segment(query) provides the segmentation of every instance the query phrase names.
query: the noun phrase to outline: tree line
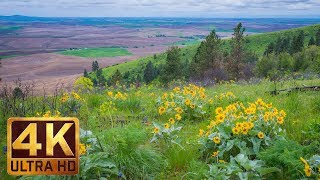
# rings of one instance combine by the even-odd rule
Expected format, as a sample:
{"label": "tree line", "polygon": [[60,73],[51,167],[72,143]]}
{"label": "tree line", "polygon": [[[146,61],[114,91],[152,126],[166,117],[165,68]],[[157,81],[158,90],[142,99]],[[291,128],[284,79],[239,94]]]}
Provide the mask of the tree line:
{"label": "tree line", "polygon": [[[213,29],[203,42],[202,41],[195,54],[190,61],[183,59],[182,50],[176,46],[170,47],[166,52],[165,63],[156,65],[150,60],[141,69],[140,73],[135,73],[128,71],[123,74],[117,70],[106,80],[102,70],[99,66],[97,61],[92,62],[92,68],[93,76],[89,76],[85,69],[84,77],[90,77],[96,86],[104,85],[106,84],[110,86],[114,85],[118,83],[125,84],[130,84],[134,83],[138,85],[143,82],[148,84],[154,81],[164,84],[167,84],[172,81],[177,80],[196,82],[215,83],[222,80],[231,80],[248,79],[255,76],[264,77],[269,77],[280,74],[301,71],[312,71],[320,74],[320,29],[308,40],[305,39],[305,33],[302,31],[292,35],[279,35],[274,42],[267,45],[262,57],[247,49],[246,42],[245,29],[240,22],[233,30],[232,38],[228,42],[231,48],[225,48],[221,39]],[[157,54],[152,57],[157,60]],[[304,45],[307,40],[307,46]]]}

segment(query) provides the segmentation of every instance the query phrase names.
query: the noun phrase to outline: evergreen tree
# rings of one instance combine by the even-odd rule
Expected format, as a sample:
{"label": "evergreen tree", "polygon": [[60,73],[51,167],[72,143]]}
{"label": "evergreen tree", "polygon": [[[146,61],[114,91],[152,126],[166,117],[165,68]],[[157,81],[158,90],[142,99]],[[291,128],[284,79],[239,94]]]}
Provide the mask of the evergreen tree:
{"label": "evergreen tree", "polygon": [[99,65],[97,61],[93,61],[92,64],[92,71],[94,72],[98,70],[99,69]]}
{"label": "evergreen tree", "polygon": [[308,46],[311,46],[316,44],[314,37],[312,36],[309,41]]}
{"label": "evergreen tree", "polygon": [[88,74],[87,70],[85,68],[84,70],[84,77],[89,77]]}
{"label": "evergreen tree", "polygon": [[201,42],[200,46],[199,46],[195,55],[190,65],[189,73],[192,78],[197,78],[195,79],[203,80],[206,71],[214,69],[217,65],[219,61],[223,58],[223,54],[221,48],[221,41],[217,34],[216,33],[214,29],[206,38],[205,41]]}
{"label": "evergreen tree", "polygon": [[145,70],[144,71],[144,79],[147,84],[148,84],[153,80],[155,79],[156,71],[152,62],[150,61],[149,61],[146,66]]}
{"label": "evergreen tree", "polygon": [[320,27],[316,33],[315,40],[315,45],[320,46]]}
{"label": "evergreen tree", "polygon": [[275,46],[273,42],[271,42],[267,47],[265,51],[264,50],[264,55],[266,55],[271,54],[274,50],[274,46]]}
{"label": "evergreen tree", "polygon": [[232,36],[231,45],[231,54],[228,60],[227,67],[229,74],[230,78],[233,79],[237,78],[237,79],[241,77],[241,70],[243,66],[243,62],[245,61],[246,52],[245,51],[245,47],[244,45],[245,41],[244,36],[245,28],[243,28],[241,23],[239,23],[234,29],[233,38]]}
{"label": "evergreen tree", "polygon": [[291,46],[291,54],[292,54],[302,51],[302,50],[304,46],[304,40],[305,36],[303,31],[300,31],[298,35],[296,36],[294,36]]}
{"label": "evergreen tree", "polygon": [[99,68],[96,72],[97,79],[98,78],[103,75],[101,74],[103,73],[101,68]]}
{"label": "evergreen tree", "polygon": [[122,81],[122,76],[121,72],[117,69],[116,71],[112,76],[109,83],[111,83],[108,85],[115,85],[119,82],[120,84]]}
{"label": "evergreen tree", "polygon": [[182,74],[181,70],[181,63],[180,48],[173,46],[166,51],[167,56],[165,66],[164,64],[163,71],[161,77],[162,81],[165,83],[167,83],[175,79],[177,79],[181,78]]}

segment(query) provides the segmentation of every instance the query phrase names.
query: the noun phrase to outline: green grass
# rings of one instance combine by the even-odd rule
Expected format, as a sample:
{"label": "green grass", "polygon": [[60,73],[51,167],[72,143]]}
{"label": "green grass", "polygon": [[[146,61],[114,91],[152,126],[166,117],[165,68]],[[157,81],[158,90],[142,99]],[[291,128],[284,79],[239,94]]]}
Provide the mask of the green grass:
{"label": "green grass", "polygon": [[0,56],[0,59],[12,58],[13,57],[22,56],[24,55],[15,54],[13,55]]}
{"label": "green grass", "polygon": [[0,26],[0,33],[9,33],[19,30],[23,28],[22,26]]}
{"label": "green grass", "polygon": [[[170,92],[172,88],[168,89],[151,86],[143,86],[139,89],[125,89],[129,96],[139,102],[139,106],[132,105],[128,98],[126,109],[119,108],[112,116],[127,120],[124,126],[118,125],[113,128],[108,124],[108,118],[102,118],[99,114],[99,108],[102,103],[108,101],[105,92],[99,92],[81,95],[85,100],[86,105],[76,115],[80,120],[81,129],[91,130],[100,140],[106,152],[110,153],[110,160],[116,163],[123,173],[129,177],[141,179],[155,178],[156,179],[180,179],[183,177],[187,179],[206,179],[205,175],[209,168],[205,161],[201,160],[198,142],[199,138],[197,135],[200,128],[205,128],[211,119],[204,119],[197,122],[183,121],[183,128],[179,133],[181,140],[182,149],[178,146],[173,146],[169,147],[161,143],[149,143],[152,136],[152,126],[144,125],[141,121],[146,118],[150,122],[157,122],[164,125],[164,121],[159,120],[157,100],[164,92]],[[250,102],[254,101],[258,98],[262,98],[265,102],[272,103],[274,107],[285,110],[287,114],[284,125],[286,132],[285,137],[298,143],[304,145],[311,141],[315,141],[319,139],[319,134],[313,126],[320,123],[320,98],[318,91],[290,93],[291,94],[282,93],[276,96],[272,96],[268,91],[274,90],[274,84],[265,80],[258,83],[249,83],[223,84],[206,88],[206,94],[210,97],[229,91],[233,92],[236,96],[237,100],[245,102]],[[278,83],[278,88],[282,89],[299,86],[307,85],[320,85],[320,79],[313,79],[311,80],[291,80]],[[8,180],[9,176],[6,175],[5,169],[5,156],[1,156],[0,161],[0,169],[4,168],[1,175]],[[0,128],[0,136],[5,137],[5,121],[2,121]],[[0,138],[0,147],[4,146],[6,142],[5,138]],[[154,97],[148,96],[151,92],[155,93]],[[137,92],[143,95],[138,96]],[[119,91],[114,88],[113,91]],[[87,106],[88,110],[84,110]]]}
{"label": "green grass", "polygon": [[115,57],[120,56],[131,55],[131,54],[128,50],[123,48],[106,47],[103,47],[99,48],[88,48],[72,50],[68,50],[60,52],[58,53],[65,55],[74,56],[87,57],[91,58],[106,57]]}

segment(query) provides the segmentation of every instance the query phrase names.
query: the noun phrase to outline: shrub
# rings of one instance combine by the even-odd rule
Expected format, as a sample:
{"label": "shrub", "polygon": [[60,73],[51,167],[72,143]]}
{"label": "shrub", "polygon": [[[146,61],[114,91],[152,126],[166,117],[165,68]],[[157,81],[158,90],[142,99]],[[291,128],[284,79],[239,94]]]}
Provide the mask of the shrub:
{"label": "shrub", "polygon": [[[229,105],[225,108],[219,107],[215,109],[215,119],[210,121],[206,131],[202,129],[199,130],[200,142],[204,156],[208,162],[212,162],[211,169],[212,172],[216,172],[233,171],[223,175],[231,178],[236,175],[240,177],[261,176],[268,172],[268,173],[276,170],[274,169],[265,170],[264,163],[256,159],[256,157],[260,150],[271,145],[273,141],[280,138],[283,133],[282,125],[287,114],[283,110],[279,111],[278,109],[273,107],[271,103],[265,103],[262,99],[258,99],[256,102],[250,103],[247,106],[240,102],[237,102]],[[218,174],[216,178],[220,177]]]}
{"label": "shrub", "polygon": [[283,140],[278,140],[274,142],[272,146],[271,145],[268,149],[261,151],[258,155],[259,159],[265,161],[268,166],[276,167],[280,169],[281,169],[281,174],[274,177],[290,177],[290,179],[299,179],[303,177],[303,169],[301,161],[298,159],[301,157],[305,157],[309,154],[313,154],[318,151],[319,153],[319,142],[315,142],[311,144],[308,146],[303,146],[294,141],[282,139]]}

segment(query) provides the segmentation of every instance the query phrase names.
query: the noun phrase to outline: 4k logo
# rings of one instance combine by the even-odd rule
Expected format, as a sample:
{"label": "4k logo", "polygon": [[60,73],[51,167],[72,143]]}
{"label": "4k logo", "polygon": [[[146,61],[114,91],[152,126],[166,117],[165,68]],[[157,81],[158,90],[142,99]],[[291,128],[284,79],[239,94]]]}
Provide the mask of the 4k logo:
{"label": "4k logo", "polygon": [[7,125],[7,144],[8,148],[7,161],[7,170],[9,174],[14,175],[72,175],[79,173],[79,124],[78,119],[74,118],[9,118]]}

